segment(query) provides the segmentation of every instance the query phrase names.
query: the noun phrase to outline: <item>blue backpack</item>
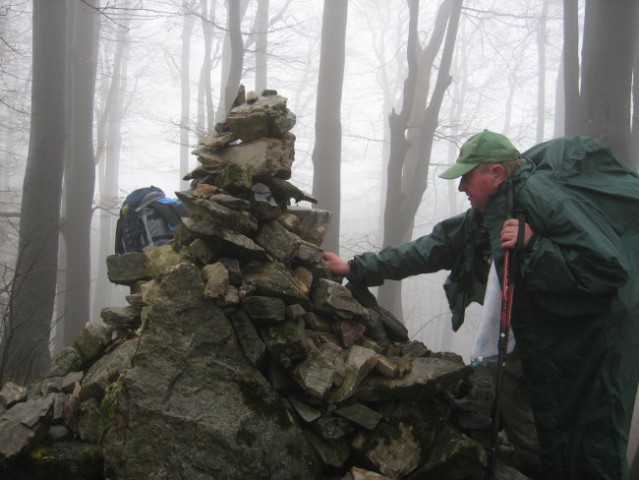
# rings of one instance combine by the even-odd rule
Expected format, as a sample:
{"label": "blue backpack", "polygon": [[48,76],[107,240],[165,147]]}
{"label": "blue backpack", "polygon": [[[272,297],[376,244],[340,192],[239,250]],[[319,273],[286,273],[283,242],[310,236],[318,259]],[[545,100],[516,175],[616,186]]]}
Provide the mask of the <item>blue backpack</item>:
{"label": "blue backpack", "polygon": [[171,241],[176,228],[181,222],[181,217],[189,215],[188,210],[179,200],[167,198],[162,190],[157,187],[151,186],[137,189],[127,196],[122,205],[116,227],[115,252],[120,253],[141,252],[144,247],[152,245],[157,246],[167,244]]}

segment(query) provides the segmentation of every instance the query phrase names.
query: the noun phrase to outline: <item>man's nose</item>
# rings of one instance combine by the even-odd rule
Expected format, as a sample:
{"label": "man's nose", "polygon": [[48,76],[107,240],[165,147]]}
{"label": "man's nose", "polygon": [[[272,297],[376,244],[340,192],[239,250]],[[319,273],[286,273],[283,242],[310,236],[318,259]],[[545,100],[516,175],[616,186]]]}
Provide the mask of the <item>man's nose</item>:
{"label": "man's nose", "polygon": [[464,192],[466,187],[466,183],[464,178],[462,177],[459,182],[458,189],[459,192]]}

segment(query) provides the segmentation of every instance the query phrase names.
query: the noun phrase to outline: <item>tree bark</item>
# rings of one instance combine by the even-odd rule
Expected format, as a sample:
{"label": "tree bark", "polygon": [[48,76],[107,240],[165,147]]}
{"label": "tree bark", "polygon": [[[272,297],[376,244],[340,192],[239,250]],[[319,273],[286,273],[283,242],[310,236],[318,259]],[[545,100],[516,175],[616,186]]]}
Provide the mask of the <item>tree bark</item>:
{"label": "tree bark", "polygon": [[98,122],[98,133],[99,139],[96,157],[99,161],[97,172],[99,191],[99,238],[97,278],[93,305],[95,310],[94,315],[99,315],[101,308],[112,305],[113,293],[113,287],[108,280],[105,260],[107,256],[114,253],[114,226],[120,203],[118,178],[122,140],[122,121],[125,115],[125,106],[130,45],[129,38],[128,18],[124,17],[118,22],[115,48],[110,61],[113,65],[111,80],[104,103],[102,115]]}
{"label": "tree bark", "polygon": [[563,6],[564,10],[563,20],[564,24],[563,63],[563,75],[564,105],[565,123],[564,130],[566,135],[573,135],[578,133],[581,129],[580,115],[581,109],[579,86],[579,55],[578,51],[579,37],[578,0],[564,0]]}
{"label": "tree bark", "polygon": [[75,338],[86,322],[90,320],[91,252],[90,240],[93,198],[95,181],[95,163],[93,147],[93,122],[98,34],[98,17],[95,7],[99,4],[94,0],[87,0],[86,3],[71,2],[68,8],[73,8],[73,24],[71,29],[72,35],[69,52],[69,91],[74,93],[68,97],[70,115],[64,187],[66,215],[62,224],[62,231],[65,239],[66,259],[70,259],[65,268],[66,286],[64,290],[65,302],[63,329],[56,328],[57,335],[63,336],[55,342],[57,348],[70,344]]}
{"label": "tree bark", "polygon": [[227,24],[228,30],[223,49],[221,89],[222,89],[219,106],[215,117],[219,121],[223,120],[229,112],[237,95],[241,79],[243,64],[243,55],[244,53],[241,29],[241,22],[247,7],[247,2],[238,0],[227,0],[227,15],[228,19]]}
{"label": "tree bark", "polygon": [[198,93],[197,134],[201,136],[208,131],[214,131],[215,117],[215,113],[213,105],[211,76],[212,64],[212,55],[213,29],[215,18],[215,0],[211,0],[210,7],[207,0],[201,0],[201,20],[204,43],[204,54],[199,76]]}
{"label": "tree bark", "polygon": [[582,133],[602,139],[620,159],[630,164],[631,93],[632,75],[637,39],[639,4],[636,0],[618,0],[614,2],[603,0],[588,0],[586,4],[582,58],[582,77],[581,90],[584,124]]}
{"label": "tree bark", "polygon": [[[191,39],[194,22],[194,18],[191,14],[186,14],[183,20],[182,44],[180,78],[181,92],[181,109],[180,132],[180,180],[189,172],[190,144],[189,140],[190,136],[190,102],[191,98],[190,81],[190,63]],[[188,182],[181,180],[180,183],[182,191],[188,189]]]}
{"label": "tree bark", "polygon": [[344,71],[346,26],[347,22],[348,0],[338,1],[324,0],[318,86],[317,94],[315,127],[316,135],[312,158],[314,167],[313,186],[313,193],[318,202],[319,207],[331,211],[332,215],[331,223],[325,235],[324,249],[339,253],[340,193],[341,165],[341,106]]}
{"label": "tree bark", "polygon": [[537,112],[536,143],[542,142],[544,138],[545,116],[546,71],[546,49],[547,27],[548,1],[544,0],[537,30],[538,75],[537,104]]}
{"label": "tree bark", "polygon": [[267,75],[268,55],[267,51],[268,41],[268,26],[269,4],[269,0],[258,0],[258,6],[256,15],[255,50],[255,90],[259,93],[263,91],[267,86]]}
{"label": "tree bark", "polygon": [[[452,81],[450,70],[462,4],[462,0],[445,0],[440,7],[429,44],[420,53],[417,29],[417,20],[419,5],[418,0],[410,0],[409,5],[410,13],[408,45],[408,76],[405,83],[402,109],[400,114],[392,113],[389,119],[391,134],[391,144],[388,174],[388,184],[384,232],[384,246],[405,243],[411,239],[414,225],[414,219],[426,189],[432,144],[445,91]],[[401,299],[401,282],[387,282],[380,288],[379,301],[401,319],[403,315]],[[435,86],[427,105],[431,73],[434,69],[434,62],[443,42],[443,48]]]}
{"label": "tree bark", "polygon": [[59,234],[59,221],[64,160],[66,113],[65,73],[67,64],[66,45],[66,2],[52,2],[48,0],[33,0],[33,62],[31,135],[23,189],[19,250],[12,301],[12,311],[9,320],[9,330],[3,339],[1,356],[2,366],[2,384],[7,380],[25,383],[43,374],[49,363],[49,338],[56,286]]}

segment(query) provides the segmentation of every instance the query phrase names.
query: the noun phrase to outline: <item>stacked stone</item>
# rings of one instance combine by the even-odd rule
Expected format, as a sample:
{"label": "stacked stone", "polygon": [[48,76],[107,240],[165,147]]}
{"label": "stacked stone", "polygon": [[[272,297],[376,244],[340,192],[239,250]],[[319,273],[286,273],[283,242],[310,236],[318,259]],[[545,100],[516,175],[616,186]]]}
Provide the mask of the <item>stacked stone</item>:
{"label": "stacked stone", "polygon": [[[186,177],[192,181],[192,190],[176,193],[190,210],[169,246],[147,247],[144,252],[111,256],[107,259],[109,280],[130,287],[129,306],[104,308],[100,327],[87,327],[96,352],[81,355],[76,345],[68,348],[52,363],[51,372],[39,388],[57,394],[41,417],[84,445],[100,444],[106,478],[166,478],[170,471],[180,478],[482,479],[486,454],[480,440],[486,437],[488,401],[477,410],[467,400],[477,394],[471,369],[456,355],[431,353],[422,343],[409,340],[405,326],[377,304],[366,288],[345,286],[325,269],[320,246],[330,218],[328,211],[291,207],[291,202],[315,202],[313,198],[289,182],[294,155],[293,114],[286,108],[286,99],[271,90],[246,96],[194,153],[201,164]],[[0,454],[7,458],[33,451],[42,435],[2,451],[2,425],[6,414],[0,417]],[[511,474],[500,478],[524,478]]]}

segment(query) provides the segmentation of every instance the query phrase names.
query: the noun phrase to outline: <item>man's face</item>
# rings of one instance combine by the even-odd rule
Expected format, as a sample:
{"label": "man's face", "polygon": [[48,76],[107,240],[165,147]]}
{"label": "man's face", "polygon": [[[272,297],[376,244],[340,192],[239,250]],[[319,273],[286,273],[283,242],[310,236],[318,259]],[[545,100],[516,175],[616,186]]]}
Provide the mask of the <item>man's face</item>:
{"label": "man's face", "polygon": [[481,213],[485,212],[488,200],[497,190],[499,185],[503,180],[502,173],[499,168],[501,165],[495,164],[490,165],[480,165],[465,175],[461,177],[458,190],[466,194],[472,207]]}

